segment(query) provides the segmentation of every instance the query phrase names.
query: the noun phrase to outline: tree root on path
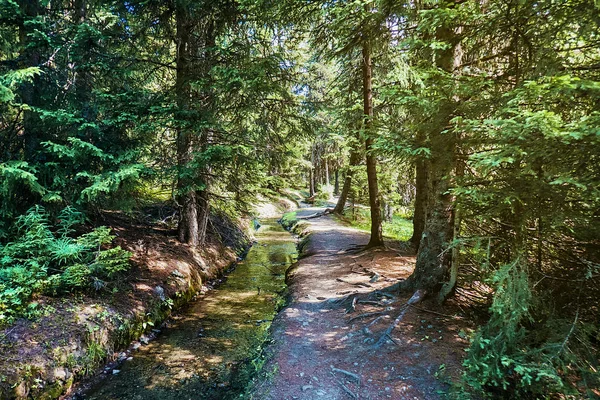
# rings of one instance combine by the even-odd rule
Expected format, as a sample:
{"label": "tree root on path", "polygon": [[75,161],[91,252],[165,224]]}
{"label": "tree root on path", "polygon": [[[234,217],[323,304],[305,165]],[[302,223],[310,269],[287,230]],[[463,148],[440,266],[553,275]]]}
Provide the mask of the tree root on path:
{"label": "tree root on path", "polygon": [[426,292],[419,289],[412,296],[401,308],[403,309],[398,316],[393,322],[386,330],[374,346],[377,349],[384,345],[387,340],[390,339],[394,341],[391,335],[392,331],[398,326],[404,317],[411,305],[418,303],[424,299]]}
{"label": "tree root on path", "polygon": [[351,285],[365,287],[371,288],[372,287],[371,285],[367,283],[359,282],[355,283],[347,281],[341,278],[337,278],[336,281],[344,283]]}
{"label": "tree root on path", "polygon": [[350,323],[356,320],[366,318],[372,316],[379,315],[383,314],[382,310],[381,312],[368,312],[354,317],[348,320],[348,323]]}

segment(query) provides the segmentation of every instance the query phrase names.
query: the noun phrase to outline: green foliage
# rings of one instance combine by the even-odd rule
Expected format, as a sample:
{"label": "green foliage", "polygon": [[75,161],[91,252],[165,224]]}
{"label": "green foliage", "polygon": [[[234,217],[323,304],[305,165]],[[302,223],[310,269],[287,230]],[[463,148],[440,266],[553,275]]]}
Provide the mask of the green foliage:
{"label": "green foliage", "polygon": [[103,287],[120,273],[128,271],[130,254],[119,247],[106,248],[114,238],[107,227],[99,227],[86,234],[74,236],[75,228],[83,224],[83,214],[72,207],[64,208],[59,214],[58,220],[53,224],[48,212],[40,206],[36,206],[17,219],[12,241],[0,246],[0,324],[6,324],[20,316],[27,316],[32,297],[36,294],[50,294],[94,288],[98,290]]}
{"label": "green foliage", "polygon": [[[412,222],[402,215],[394,214],[391,221],[384,221],[382,225],[384,237],[394,240],[402,241],[406,241],[411,237],[413,229]],[[362,208],[360,205],[359,207],[347,209],[345,217],[341,217],[342,221],[358,229],[368,232],[370,231],[370,210]]]}

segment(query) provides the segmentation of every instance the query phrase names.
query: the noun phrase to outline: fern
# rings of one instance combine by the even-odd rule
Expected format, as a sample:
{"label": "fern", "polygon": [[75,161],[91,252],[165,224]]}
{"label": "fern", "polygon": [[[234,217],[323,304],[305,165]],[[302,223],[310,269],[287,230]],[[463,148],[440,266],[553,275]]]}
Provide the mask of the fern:
{"label": "fern", "polygon": [[82,213],[72,207],[67,207],[59,213],[57,223],[53,225],[49,214],[42,206],[35,206],[19,217],[14,224],[15,239],[0,247],[0,324],[9,322],[20,316],[34,315],[28,307],[32,296],[36,293],[45,293],[51,295],[63,292],[79,291],[89,288],[100,290],[105,287],[119,274],[129,269],[130,253],[118,247],[105,249],[115,238],[108,227],[99,227],[88,233],[73,238],[75,227],[82,224],[84,220]]}

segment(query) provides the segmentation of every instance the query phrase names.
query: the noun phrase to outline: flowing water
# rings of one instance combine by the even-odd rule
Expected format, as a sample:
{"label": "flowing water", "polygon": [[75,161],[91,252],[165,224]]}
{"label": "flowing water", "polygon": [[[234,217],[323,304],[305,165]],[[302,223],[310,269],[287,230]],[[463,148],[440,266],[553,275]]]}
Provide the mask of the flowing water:
{"label": "flowing water", "polygon": [[179,400],[196,399],[230,399],[239,397],[260,359],[256,359],[264,342],[267,338],[270,322],[283,301],[282,294],[285,289],[284,278],[286,270],[297,258],[295,239],[273,220],[265,220],[256,234],[258,241],[250,250],[245,258],[227,278],[225,282],[199,299],[172,321],[157,338],[141,348],[130,361],[125,361],[118,374],[110,376],[93,387],[83,398],[90,399],[175,399]]}

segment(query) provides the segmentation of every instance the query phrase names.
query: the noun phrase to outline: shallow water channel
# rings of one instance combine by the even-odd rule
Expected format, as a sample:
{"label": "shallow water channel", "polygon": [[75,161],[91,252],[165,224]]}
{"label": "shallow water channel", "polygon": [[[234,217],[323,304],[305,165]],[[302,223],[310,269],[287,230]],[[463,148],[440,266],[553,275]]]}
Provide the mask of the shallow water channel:
{"label": "shallow water channel", "polygon": [[256,235],[258,242],[251,248],[246,257],[228,276],[225,282],[196,301],[174,318],[155,340],[144,346],[120,367],[120,372],[101,381],[85,395],[84,399],[226,399],[239,398],[257,362],[256,358],[267,336],[270,323],[283,299],[285,271],[297,258],[295,239],[274,220],[264,220]]}

